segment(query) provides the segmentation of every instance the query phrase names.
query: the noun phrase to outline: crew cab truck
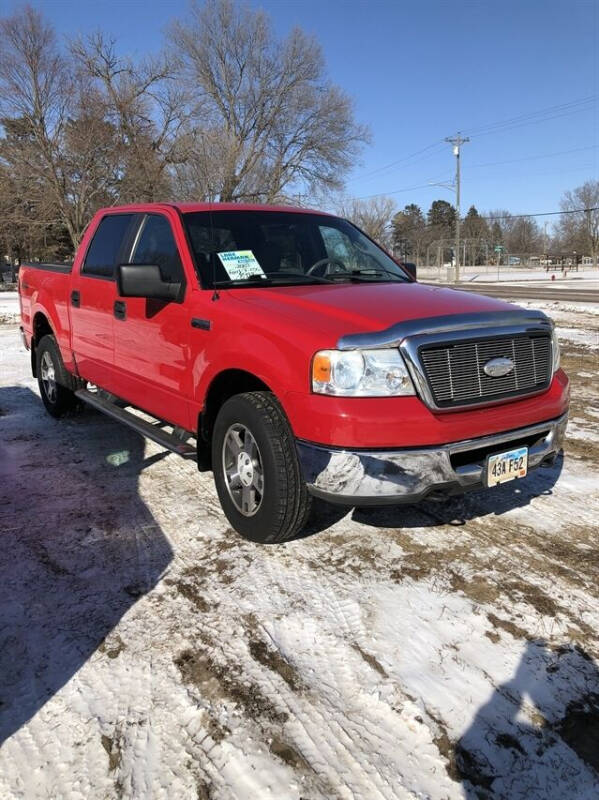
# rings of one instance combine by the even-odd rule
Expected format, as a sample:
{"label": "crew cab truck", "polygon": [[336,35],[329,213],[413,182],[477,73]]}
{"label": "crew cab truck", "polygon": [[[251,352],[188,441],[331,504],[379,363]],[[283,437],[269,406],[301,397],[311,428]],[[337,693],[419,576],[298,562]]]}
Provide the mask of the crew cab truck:
{"label": "crew cab truck", "polygon": [[231,204],[149,204],[99,210],[86,231],[72,265],[24,264],[19,273],[22,332],[46,411],[57,418],[83,401],[213,472],[219,498],[229,522],[243,536],[258,542],[282,542],[294,536],[306,522],[312,496],[350,505],[413,503],[428,495],[461,492],[522,478],[531,470],[553,460],[561,447],[567,421],[569,382],[559,363],[559,350],[552,322],[544,314],[471,293],[419,284],[409,268],[397,262],[350,222],[325,213],[302,209]]}

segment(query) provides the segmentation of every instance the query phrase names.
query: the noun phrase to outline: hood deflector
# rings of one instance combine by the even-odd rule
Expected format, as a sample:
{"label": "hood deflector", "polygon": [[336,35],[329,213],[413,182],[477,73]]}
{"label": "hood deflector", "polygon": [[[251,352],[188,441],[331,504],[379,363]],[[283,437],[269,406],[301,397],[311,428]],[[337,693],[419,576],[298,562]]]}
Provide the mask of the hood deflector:
{"label": "hood deflector", "polygon": [[550,332],[553,326],[553,321],[540,311],[517,309],[513,311],[489,311],[428,317],[400,322],[380,331],[352,334],[341,337],[337,343],[338,350],[371,349],[397,347],[408,337],[425,334],[439,334],[465,331],[518,326],[525,330],[529,326],[536,329],[540,326]]}

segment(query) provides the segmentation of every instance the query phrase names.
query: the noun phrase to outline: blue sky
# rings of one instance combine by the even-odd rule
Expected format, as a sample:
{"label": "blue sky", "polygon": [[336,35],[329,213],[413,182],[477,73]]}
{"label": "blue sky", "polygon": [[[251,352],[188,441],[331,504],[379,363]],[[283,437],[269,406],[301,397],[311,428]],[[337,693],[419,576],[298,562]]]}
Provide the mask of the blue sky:
{"label": "blue sky", "polygon": [[[535,0],[401,2],[388,0],[266,0],[255,4],[270,13],[276,32],[282,36],[295,24],[316,35],[323,48],[330,77],[354,97],[357,120],[371,126],[372,140],[347,181],[347,194],[360,197],[381,193],[391,194],[399,207],[413,201],[426,208],[439,196],[453,202],[453,192],[427,184],[451,180],[455,168],[450,146],[441,141],[458,130],[471,135],[462,153],[462,210],[474,204],[481,210],[509,208],[514,214],[558,210],[561,193],[599,175],[599,4],[598,0]],[[122,51],[137,53],[160,48],[170,18],[185,18],[186,3],[142,0],[36,0],[31,4],[43,11],[60,33],[68,35],[99,27],[117,35]],[[20,5],[12,0],[0,0],[0,10],[5,14]],[[521,120],[499,128],[493,124],[517,118]],[[525,116],[551,108],[529,120]]]}

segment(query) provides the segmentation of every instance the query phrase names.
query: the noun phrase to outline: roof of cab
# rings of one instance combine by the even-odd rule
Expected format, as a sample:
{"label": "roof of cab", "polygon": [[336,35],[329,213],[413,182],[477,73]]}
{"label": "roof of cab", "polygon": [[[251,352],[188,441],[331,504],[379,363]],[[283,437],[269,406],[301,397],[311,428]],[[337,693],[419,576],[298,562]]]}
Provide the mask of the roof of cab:
{"label": "roof of cab", "polygon": [[331,216],[331,214],[320,210],[280,205],[268,205],[237,203],[211,203],[204,202],[200,203],[144,203],[116,206],[101,210],[105,212],[119,212],[127,210],[133,210],[137,212],[168,207],[175,208],[182,213],[188,213],[206,211],[218,212],[223,211],[266,211],[319,214],[325,216]]}

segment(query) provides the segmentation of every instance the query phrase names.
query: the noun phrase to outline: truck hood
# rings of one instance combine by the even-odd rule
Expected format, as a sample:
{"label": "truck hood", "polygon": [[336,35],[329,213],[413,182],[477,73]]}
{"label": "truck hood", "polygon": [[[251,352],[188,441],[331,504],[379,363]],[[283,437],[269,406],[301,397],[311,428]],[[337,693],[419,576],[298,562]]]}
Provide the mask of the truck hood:
{"label": "truck hood", "polygon": [[265,319],[271,321],[281,315],[304,330],[308,327],[336,338],[347,334],[382,330],[398,322],[435,316],[476,312],[512,310],[514,306],[504,301],[467,292],[415,283],[406,284],[381,283],[372,285],[360,284],[325,285],[242,289],[229,290],[237,299],[261,309]]}

